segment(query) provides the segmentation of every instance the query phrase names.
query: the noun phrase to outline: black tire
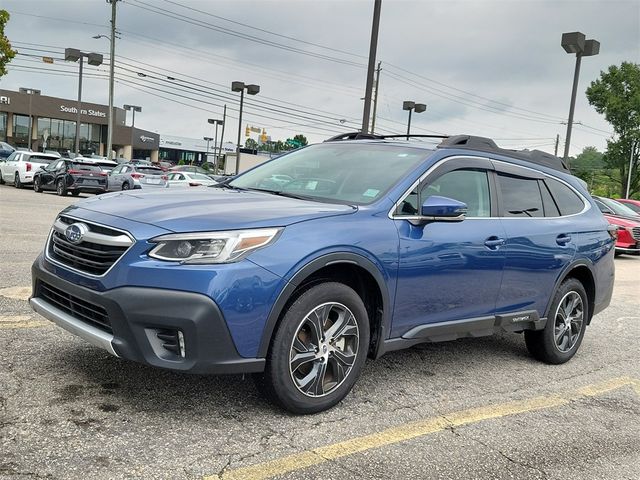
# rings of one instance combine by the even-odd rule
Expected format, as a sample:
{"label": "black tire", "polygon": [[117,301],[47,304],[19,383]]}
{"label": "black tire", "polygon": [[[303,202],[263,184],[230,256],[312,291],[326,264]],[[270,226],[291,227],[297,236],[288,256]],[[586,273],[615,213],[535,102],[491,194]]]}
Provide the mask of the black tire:
{"label": "black tire", "polygon": [[122,186],[122,189],[123,191],[131,189],[130,188],[130,186],[128,182],[124,182]]}
{"label": "black tire", "polygon": [[81,192],[77,190],[75,190],[70,193],[75,197],[79,196],[79,195]]}
{"label": "black tire", "polygon": [[16,172],[14,178],[14,186],[19,189],[23,188],[23,184],[21,182],[20,177],[18,172]]}
{"label": "black tire", "polygon": [[[369,321],[366,309],[359,295],[348,286],[335,282],[319,284],[302,293],[286,310],[271,341],[264,373],[253,376],[260,391],[276,404],[293,413],[300,414],[313,414],[330,408],[338,403],[349,393],[359,376],[367,356],[369,344]],[[319,327],[311,321],[324,316],[322,339],[315,341],[314,326]],[[297,356],[303,355],[307,358],[294,368],[291,364],[295,351]],[[293,377],[313,378],[302,385],[295,381]],[[335,329],[333,337],[331,326]],[[316,311],[323,313],[315,316]],[[308,387],[307,393],[302,391]]]}
{"label": "black tire", "polygon": [[36,193],[43,193],[43,191],[41,187],[40,186],[40,178],[35,176],[33,184],[33,188]]}
{"label": "black tire", "polygon": [[67,194],[67,190],[66,185],[63,179],[59,179],[56,183],[56,193],[60,196],[66,196]]}
{"label": "black tire", "polygon": [[570,360],[575,354],[579,348],[583,339],[590,313],[588,299],[584,288],[581,282],[574,278],[569,278],[560,285],[554,296],[545,329],[537,331],[525,331],[525,341],[527,348],[534,358],[549,364],[561,364]]}

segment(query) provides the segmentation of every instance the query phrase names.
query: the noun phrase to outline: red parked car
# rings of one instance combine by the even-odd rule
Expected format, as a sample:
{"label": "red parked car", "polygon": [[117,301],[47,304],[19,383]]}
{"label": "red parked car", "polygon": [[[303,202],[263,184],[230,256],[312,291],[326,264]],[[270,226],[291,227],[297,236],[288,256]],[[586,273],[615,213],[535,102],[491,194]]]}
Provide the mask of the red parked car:
{"label": "red parked car", "polygon": [[593,196],[594,200],[609,223],[618,227],[618,237],[615,246],[615,255],[626,254],[640,254],[640,215],[635,214],[635,211],[631,210],[628,205],[624,205],[617,201],[611,199]]}
{"label": "red parked car", "polygon": [[623,204],[637,213],[640,214],[640,200],[628,199],[617,199],[616,201]]}

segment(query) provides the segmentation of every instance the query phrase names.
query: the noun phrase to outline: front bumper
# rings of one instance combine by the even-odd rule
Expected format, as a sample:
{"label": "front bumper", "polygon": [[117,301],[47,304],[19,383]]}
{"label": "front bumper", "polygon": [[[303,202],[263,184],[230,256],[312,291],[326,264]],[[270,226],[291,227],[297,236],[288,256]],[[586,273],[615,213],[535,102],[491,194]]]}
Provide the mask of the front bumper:
{"label": "front bumper", "polygon": [[[230,334],[220,309],[212,299],[202,294],[155,288],[125,287],[99,292],[65,281],[42,268],[42,257],[38,257],[32,266],[33,294],[30,300],[31,307],[44,317],[93,344],[106,350],[116,356],[158,367],[192,373],[246,373],[263,371],[265,360],[260,358],[244,358],[239,355]],[[184,354],[166,349],[159,334],[166,336],[172,332],[180,332],[184,340]],[[94,323],[87,321],[83,315],[90,311],[92,306],[106,313],[107,323]],[[53,298],[47,286],[58,292]]]}

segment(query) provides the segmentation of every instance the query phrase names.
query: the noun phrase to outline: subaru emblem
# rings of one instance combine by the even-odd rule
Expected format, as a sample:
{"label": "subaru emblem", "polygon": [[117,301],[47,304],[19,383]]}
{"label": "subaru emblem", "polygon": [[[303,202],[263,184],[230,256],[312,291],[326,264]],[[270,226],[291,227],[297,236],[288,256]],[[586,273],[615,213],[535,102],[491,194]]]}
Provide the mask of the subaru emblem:
{"label": "subaru emblem", "polygon": [[70,225],[65,229],[64,234],[67,240],[72,243],[75,244],[82,242],[84,236],[89,230],[87,226],[83,223],[75,223]]}

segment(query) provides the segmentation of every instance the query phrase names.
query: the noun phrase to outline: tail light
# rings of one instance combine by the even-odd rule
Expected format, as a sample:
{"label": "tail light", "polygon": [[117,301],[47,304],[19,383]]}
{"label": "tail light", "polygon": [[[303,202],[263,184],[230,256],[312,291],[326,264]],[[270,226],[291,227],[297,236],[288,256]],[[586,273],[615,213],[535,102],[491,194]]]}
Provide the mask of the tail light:
{"label": "tail light", "polygon": [[162,175],[161,178],[162,180],[166,181],[168,180],[168,176],[164,175]]}
{"label": "tail light", "polygon": [[108,173],[106,172],[100,172],[99,175],[102,176],[108,176]]}
{"label": "tail light", "polygon": [[614,241],[617,241],[618,237],[618,230],[620,229],[624,229],[624,227],[620,227],[616,225],[609,225],[608,228],[608,232],[611,237]]}
{"label": "tail light", "polygon": [[75,170],[71,169],[73,170],[68,170],[67,174],[68,173],[73,175],[74,174],[78,175],[76,174],[82,174],[82,172],[78,170]]}
{"label": "tail light", "polygon": [[26,165],[26,169],[27,173],[29,170],[30,172],[32,168],[32,164],[27,162]]}
{"label": "tail light", "polygon": [[193,187],[197,186],[201,186],[201,184],[199,183],[193,182],[189,182],[189,186]]}
{"label": "tail light", "polygon": [[132,178],[137,179],[144,178],[145,175],[143,174],[136,173],[132,173],[131,176]]}

